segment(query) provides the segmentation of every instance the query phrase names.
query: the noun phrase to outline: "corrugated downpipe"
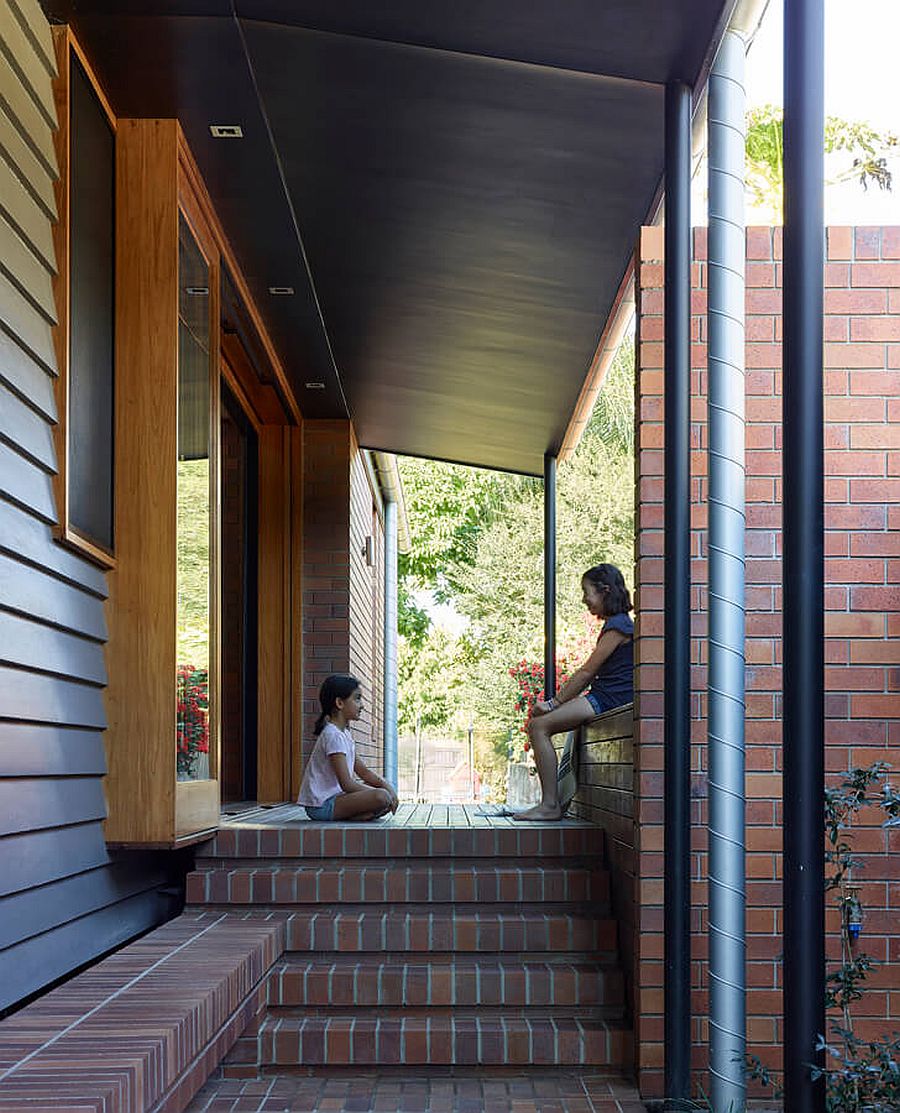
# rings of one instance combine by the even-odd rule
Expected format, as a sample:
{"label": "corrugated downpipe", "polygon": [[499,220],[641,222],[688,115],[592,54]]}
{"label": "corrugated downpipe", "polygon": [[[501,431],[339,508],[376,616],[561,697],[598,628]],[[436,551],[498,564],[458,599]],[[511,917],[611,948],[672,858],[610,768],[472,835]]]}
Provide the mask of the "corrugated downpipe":
{"label": "corrugated downpipe", "polygon": [[745,570],[744,561],[745,493],[744,319],[745,279],[744,174],[745,157],[745,39],[731,29],[726,33],[711,73],[709,95],[708,365],[709,369],[709,672],[708,743],[709,777],[709,946],[710,996],[709,1019],[711,1104],[716,1113],[745,1108],[746,1090],[744,1061],[746,1048],[744,719],[745,715]]}
{"label": "corrugated downpipe", "polygon": [[398,616],[398,503],[392,499],[387,499],[384,508],[384,529],[385,551],[384,584],[383,690],[384,694],[384,756],[383,760],[384,778],[396,789],[398,785],[398,695],[397,672]]}

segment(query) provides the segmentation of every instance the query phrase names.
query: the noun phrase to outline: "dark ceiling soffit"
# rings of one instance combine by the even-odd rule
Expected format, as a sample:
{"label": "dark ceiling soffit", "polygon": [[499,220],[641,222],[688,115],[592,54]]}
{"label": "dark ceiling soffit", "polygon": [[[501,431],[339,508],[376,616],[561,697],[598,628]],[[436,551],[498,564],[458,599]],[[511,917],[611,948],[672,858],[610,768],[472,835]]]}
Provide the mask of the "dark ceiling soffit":
{"label": "dark ceiling soffit", "polygon": [[[304,31],[317,35],[363,42],[378,46],[396,47],[433,56],[442,55],[449,57],[475,60],[523,70],[531,69],[554,72],[574,77],[648,88],[659,87],[662,83],[627,76],[493,54],[485,54],[414,42],[399,38],[388,38],[316,27],[261,19],[237,14],[235,18],[237,23],[290,31]],[[715,54],[710,59],[710,66]]]}
{"label": "dark ceiling soffit", "polygon": [[368,444],[359,444],[360,449],[364,451],[381,453],[418,459],[433,460],[451,465],[521,476],[528,478],[542,479],[543,471],[539,472],[513,468],[504,468],[448,457],[444,455],[430,455],[422,453],[406,451],[399,452],[395,449],[387,448],[378,448]]}
{"label": "dark ceiling soffit", "polygon": [[[241,19],[235,13],[234,20],[240,40],[242,53],[247,66],[258,108],[264,124],[272,157],[275,163],[284,199],[287,205],[293,229],[323,337],[343,408],[348,419],[352,417],[324,315],[302,235],[293,199],[287,184],[281,156],[276,143],[268,112],[260,90],[256,71],[252,62]],[[299,406],[301,401],[298,392],[297,402]],[[295,391],[299,391],[299,384],[295,384]]]}

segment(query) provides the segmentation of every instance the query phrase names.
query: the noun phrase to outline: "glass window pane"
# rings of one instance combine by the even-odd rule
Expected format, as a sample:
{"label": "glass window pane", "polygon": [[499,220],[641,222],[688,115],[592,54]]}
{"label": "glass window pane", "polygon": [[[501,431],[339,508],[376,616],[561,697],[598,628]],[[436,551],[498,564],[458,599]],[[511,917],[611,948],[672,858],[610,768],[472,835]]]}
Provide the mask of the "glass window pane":
{"label": "glass window pane", "polygon": [[179,325],[177,505],[177,774],[179,780],[209,779],[210,721],[209,716],[211,547],[210,464],[210,415],[211,397],[209,269],[182,216],[179,233]]}

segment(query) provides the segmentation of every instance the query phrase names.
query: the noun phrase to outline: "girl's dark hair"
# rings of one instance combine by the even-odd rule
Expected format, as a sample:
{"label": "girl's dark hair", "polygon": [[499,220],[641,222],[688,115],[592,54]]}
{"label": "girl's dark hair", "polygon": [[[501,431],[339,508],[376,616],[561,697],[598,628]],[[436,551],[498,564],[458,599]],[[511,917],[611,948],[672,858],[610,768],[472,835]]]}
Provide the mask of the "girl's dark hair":
{"label": "girl's dark hair", "polygon": [[588,580],[597,587],[609,589],[605,596],[604,607],[607,617],[620,613],[626,613],[632,609],[632,602],[622,574],[616,565],[605,563],[601,563],[587,570],[583,575],[582,579]]}
{"label": "girl's dark hair", "polygon": [[319,694],[321,713],[317,719],[314,728],[314,733],[317,737],[324,727],[327,716],[334,710],[337,699],[346,699],[361,687],[359,680],[351,674],[334,674],[327,677],[320,687]]}

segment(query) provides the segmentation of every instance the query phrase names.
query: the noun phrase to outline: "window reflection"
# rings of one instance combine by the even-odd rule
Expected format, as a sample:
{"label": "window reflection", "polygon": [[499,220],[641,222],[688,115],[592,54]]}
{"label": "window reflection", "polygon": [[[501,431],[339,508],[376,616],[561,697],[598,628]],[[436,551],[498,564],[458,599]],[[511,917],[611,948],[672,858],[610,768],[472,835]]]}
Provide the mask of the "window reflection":
{"label": "window reflection", "polygon": [[209,779],[210,724],[209,709],[211,587],[210,422],[211,393],[209,268],[182,216],[179,231],[179,312],[177,494],[177,631],[176,716],[177,775],[179,780]]}

